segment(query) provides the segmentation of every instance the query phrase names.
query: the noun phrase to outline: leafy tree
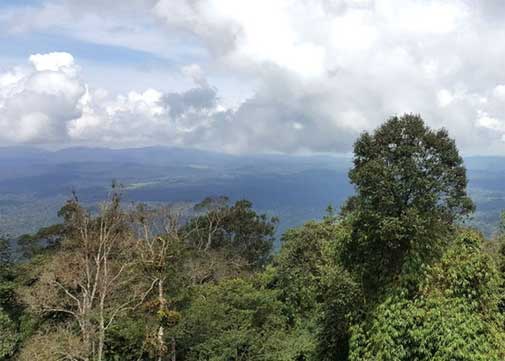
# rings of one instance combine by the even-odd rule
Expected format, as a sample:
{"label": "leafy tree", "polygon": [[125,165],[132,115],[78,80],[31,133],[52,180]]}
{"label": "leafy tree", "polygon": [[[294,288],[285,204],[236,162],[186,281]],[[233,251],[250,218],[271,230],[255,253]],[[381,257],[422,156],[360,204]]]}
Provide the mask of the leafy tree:
{"label": "leafy tree", "polygon": [[289,311],[289,318],[296,322],[296,319],[305,319],[313,317],[317,314],[317,309],[323,300],[322,291],[327,278],[338,260],[335,247],[345,232],[341,225],[330,222],[319,222],[311,221],[300,227],[288,230],[282,237],[282,246],[273,263],[276,271],[275,276],[275,287],[279,289],[281,299],[286,305]]}
{"label": "leafy tree", "polygon": [[159,344],[153,329],[156,329],[157,323],[152,320],[150,313],[131,312],[119,318],[115,324],[111,326],[107,334],[105,354],[105,360],[116,361],[122,361],[155,360],[159,359]]}
{"label": "leafy tree", "polygon": [[[63,222],[40,228],[35,234],[24,234],[18,237],[17,244],[19,247],[24,258],[29,259],[43,252],[44,250],[57,248],[65,238],[71,235],[76,229],[75,225],[76,219],[81,212],[82,214],[82,209],[77,196],[75,192],[73,192],[71,197],[57,213],[58,216]],[[115,189],[115,185],[113,185],[113,189]]]}
{"label": "leafy tree", "polygon": [[441,260],[434,264],[426,267],[424,279],[420,285],[420,294],[426,294],[435,290],[441,290],[444,294],[463,299],[477,312],[493,315],[499,305],[501,297],[501,285],[502,281],[496,264],[492,256],[484,251],[484,238],[478,231],[470,229],[460,229],[456,234],[452,244],[445,253]]}
{"label": "leafy tree", "polygon": [[330,225],[324,225],[314,222],[310,222],[301,227],[289,230],[281,238],[282,245],[279,254],[273,262],[276,270],[275,287],[279,289],[281,300],[287,305],[288,315],[292,322],[313,317],[317,313],[316,309],[321,300],[321,286],[322,268],[324,261],[322,254],[325,248],[325,244],[336,237],[336,229]]}
{"label": "leafy tree", "polygon": [[324,298],[321,308],[321,314],[319,318],[319,328],[317,336],[317,359],[320,361],[334,361],[347,360],[349,351],[349,343],[351,335],[351,328],[358,318],[363,307],[363,291],[360,284],[353,278],[351,274],[340,265],[336,265],[325,274],[324,281],[325,288],[322,294]]}
{"label": "leafy tree", "polygon": [[28,259],[40,253],[45,249],[55,247],[59,245],[63,239],[65,232],[64,224],[55,224],[50,226],[41,228],[34,234],[25,234],[20,236],[17,240],[18,245],[24,258]]}
{"label": "leafy tree", "polygon": [[8,240],[0,238],[0,360],[7,360],[12,356],[19,340],[19,336],[17,330],[17,325],[13,318],[18,310],[18,305],[15,296],[15,276],[13,270],[12,259]]}
{"label": "leafy tree", "polygon": [[254,268],[265,264],[269,259],[273,244],[278,219],[274,217],[269,217],[265,214],[258,214],[253,210],[251,201],[245,200],[239,200],[232,206],[228,206],[228,198],[224,197],[207,198],[195,206],[195,211],[199,214],[188,222],[185,232],[190,235],[189,239],[194,247],[205,252],[212,250],[224,250],[232,257],[238,256],[244,260],[246,265]]}
{"label": "leafy tree", "polygon": [[342,242],[348,236],[349,230],[329,211],[328,216],[321,222],[309,222],[301,227],[287,231],[282,237],[282,247],[279,254],[274,261],[275,270],[274,285],[285,307],[290,324],[296,329],[305,329],[311,336],[316,348],[305,356],[320,360],[345,360],[347,356],[350,326],[358,311],[362,300],[360,284],[354,280],[352,276],[340,263],[340,254]]}
{"label": "leafy tree", "polygon": [[19,338],[17,331],[17,327],[15,323],[4,310],[0,306],[0,360],[8,360],[13,354]]}
{"label": "leafy tree", "polygon": [[18,313],[20,312],[20,306],[17,299],[16,294],[16,289],[18,285],[17,276],[16,271],[14,265],[7,265],[3,264],[5,265],[0,265],[0,308],[5,312],[14,317]]}
{"label": "leafy tree", "polygon": [[281,309],[283,305],[277,300],[275,291],[266,289],[252,281],[244,279],[229,279],[216,284],[207,284],[199,287],[190,306],[183,314],[182,320],[179,326],[180,340],[180,356],[185,360],[191,361],[196,360],[230,361],[247,360],[276,360],[271,347],[277,347],[270,337],[284,328]]}
{"label": "leafy tree", "polygon": [[8,240],[3,238],[0,235],[0,269],[7,267],[10,264],[12,259],[10,246]]}
{"label": "leafy tree", "polygon": [[499,276],[492,258],[482,251],[482,240],[480,235],[473,231],[465,230],[458,233],[454,242],[439,262],[427,267],[422,276],[418,296],[412,300],[407,289],[398,288],[391,290],[389,294],[371,313],[366,320],[354,326],[352,332],[350,360],[389,360],[393,361],[408,360],[502,360],[505,356],[505,333],[503,327],[503,317],[498,310],[501,291]]}
{"label": "leafy tree", "polygon": [[360,274],[369,293],[374,293],[403,270],[414,272],[424,263],[441,254],[452,225],[457,220],[471,212],[475,208],[466,193],[467,180],[464,166],[455,144],[444,129],[435,131],[426,126],[419,115],[405,115],[401,117],[392,117],[372,134],[363,133],[354,145],[354,164],[348,175],[357,192],[347,203],[344,209],[353,231],[343,251],[343,258],[347,266]]}
{"label": "leafy tree", "polygon": [[494,237],[490,243],[489,241],[488,248],[490,249],[490,253],[495,256],[499,268],[501,273],[505,275],[505,211],[502,211],[500,215],[500,220],[497,228],[497,232],[495,233]]}
{"label": "leafy tree", "polygon": [[11,254],[9,244],[7,240],[0,238],[0,307],[9,307],[14,301],[14,286],[13,281],[15,277],[13,273],[11,259]]}
{"label": "leafy tree", "polygon": [[200,250],[207,251],[213,248],[217,248],[224,237],[224,225],[225,219],[229,213],[228,198],[229,197],[222,196],[218,197],[208,197],[194,206],[194,211],[196,212],[197,216],[191,219],[187,226],[186,233],[191,234],[192,245]]}
{"label": "leafy tree", "polygon": [[375,311],[371,320],[364,324],[360,324],[354,327],[351,342],[350,360],[399,361],[417,360],[421,361],[436,360],[444,361],[461,360],[503,360],[504,354],[503,345],[505,341],[501,325],[488,322],[479,315],[473,312],[471,307],[460,299],[455,299],[438,296],[433,296],[428,298],[413,301],[400,297],[387,298]]}

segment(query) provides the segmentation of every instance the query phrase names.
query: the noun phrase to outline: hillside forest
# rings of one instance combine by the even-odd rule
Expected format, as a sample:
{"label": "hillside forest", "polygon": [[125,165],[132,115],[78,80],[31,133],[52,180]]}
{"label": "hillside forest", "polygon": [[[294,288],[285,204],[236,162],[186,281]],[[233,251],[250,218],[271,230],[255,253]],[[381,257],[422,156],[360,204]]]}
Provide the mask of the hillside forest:
{"label": "hillside forest", "polygon": [[446,130],[429,129],[419,115],[408,114],[389,118],[373,132],[365,132],[356,140],[349,178],[355,193],[338,209],[329,206],[325,217],[284,232],[279,251],[273,249],[278,219],[256,211],[249,200],[230,201],[226,196],[209,196],[195,206],[180,205],[158,206],[123,202],[121,185],[113,185],[109,197],[92,209],[81,204],[78,194],[73,194],[57,213],[61,222],[17,238],[16,245],[6,239],[0,243],[0,360],[35,361],[177,361],[310,361],[505,360],[505,219],[492,237],[486,237],[465,223],[476,207],[467,193],[466,169],[456,145]]}

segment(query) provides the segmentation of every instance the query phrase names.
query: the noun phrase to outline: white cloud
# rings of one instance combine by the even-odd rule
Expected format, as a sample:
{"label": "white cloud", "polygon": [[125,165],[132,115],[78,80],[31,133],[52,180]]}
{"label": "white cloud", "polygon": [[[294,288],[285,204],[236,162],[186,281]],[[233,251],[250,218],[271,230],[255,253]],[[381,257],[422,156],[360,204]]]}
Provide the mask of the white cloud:
{"label": "white cloud", "polygon": [[167,36],[164,30],[157,24],[157,20],[151,16],[151,9],[156,4],[156,0],[88,0],[84,1],[66,0],[47,0],[38,5],[1,8],[0,14],[0,31],[5,34],[12,35],[27,34],[40,32],[46,35],[57,36],[65,36],[80,41],[104,45],[122,47],[133,50],[150,53],[162,57],[170,58],[190,55],[197,57],[205,56],[205,52],[191,45],[189,39],[180,34],[176,36]]}
{"label": "white cloud", "polygon": [[500,84],[496,86],[493,91],[493,95],[497,98],[501,100],[505,100],[505,85]]}
{"label": "white cloud", "polygon": [[0,94],[0,128],[2,140],[7,143],[27,142],[32,143],[56,143],[66,138],[65,122],[78,115],[76,106],[84,91],[84,88],[76,76],[78,70],[70,54],[57,53],[42,55],[36,55],[30,58],[32,68],[23,70],[19,68],[4,74],[0,74],[1,89]]}
{"label": "white cloud", "polygon": [[[157,144],[199,146],[204,147],[209,144],[204,141],[199,141],[196,133],[208,128],[215,122],[214,116],[227,111],[219,106],[216,90],[201,82],[195,89],[177,93],[163,93],[155,89],[149,89],[142,91],[129,91],[123,94],[113,94],[104,89],[92,89],[80,77],[80,69],[70,53],[50,53],[29,56],[31,67],[14,69],[0,75],[0,139],[4,144],[27,143],[50,145],[86,144],[91,145],[114,146],[150,145]],[[195,74],[198,69],[191,66],[193,76],[202,78],[204,74]]]}
{"label": "white cloud", "polygon": [[505,13],[505,6],[498,2],[391,0],[170,0],[94,1],[48,0],[43,6],[28,8],[0,16],[0,27],[13,32],[58,32],[64,29],[66,36],[99,44],[109,44],[147,52],[178,62],[173,71],[190,79],[195,88],[169,92],[147,83],[111,90],[106,78],[99,85],[107,91],[86,86],[86,80],[70,54],[40,54],[31,56],[31,69],[19,67],[0,74],[0,127],[11,141],[115,145],[167,144],[202,147],[235,152],[349,151],[354,138],[362,131],[372,129],[389,116],[406,112],[420,113],[433,127],[446,127],[464,151],[472,153],[505,153],[505,147],[505,86],[502,61],[505,57],[505,45],[495,40],[505,37],[505,26],[499,21]]}
{"label": "white cloud", "polygon": [[437,96],[439,105],[442,107],[445,107],[452,103],[454,99],[454,97],[449,90],[445,89],[441,89],[443,90],[438,91]]}
{"label": "white cloud", "polygon": [[480,111],[478,115],[477,121],[477,125],[480,127],[487,128],[491,130],[498,131],[502,132],[505,131],[505,123],[496,118],[489,116],[486,112]]}
{"label": "white cloud", "polygon": [[[80,77],[79,67],[74,63],[70,54],[55,53],[39,55],[31,58],[32,67],[20,74],[11,72],[0,76],[5,84],[0,101],[0,132],[4,143],[29,143],[57,145],[80,144],[111,146],[124,146],[162,144],[208,148],[231,152],[274,151],[295,152],[304,149],[324,151],[333,147],[336,151],[344,150],[352,140],[352,136],[363,122],[363,117],[355,112],[342,112],[342,122],[335,122],[323,107],[330,99],[321,102],[315,88],[310,95],[303,89],[304,83],[292,78],[289,73],[281,74],[274,70],[278,77],[278,85],[264,90],[234,109],[222,107],[216,90],[202,81],[197,87],[176,93],[164,93],[154,89],[142,91],[130,91],[124,94],[113,94],[103,89],[91,89]],[[185,68],[189,75],[201,80],[204,76],[200,68],[190,66]],[[335,143],[334,131],[346,138],[345,145]],[[294,103],[283,103],[287,97],[293,97]],[[315,111],[321,119],[317,121],[312,120]]]}
{"label": "white cloud", "polygon": [[29,60],[37,71],[61,71],[66,74],[75,75],[76,70],[73,57],[71,54],[63,52],[54,52],[46,54],[35,54],[30,56]]}

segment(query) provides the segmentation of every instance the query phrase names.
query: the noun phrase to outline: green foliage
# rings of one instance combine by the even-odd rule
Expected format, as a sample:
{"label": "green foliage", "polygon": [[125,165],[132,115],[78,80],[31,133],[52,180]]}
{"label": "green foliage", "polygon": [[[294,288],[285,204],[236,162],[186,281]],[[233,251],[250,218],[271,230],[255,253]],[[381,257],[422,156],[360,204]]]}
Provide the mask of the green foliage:
{"label": "green foliage", "polygon": [[54,249],[61,245],[61,243],[66,236],[70,236],[73,227],[75,226],[76,218],[83,210],[80,205],[77,197],[74,192],[72,196],[58,212],[57,214],[63,221],[63,222],[40,228],[38,231],[33,234],[23,234],[17,238],[17,243],[22,255],[25,259],[29,259],[38,255],[44,251]]}
{"label": "green foliage", "polygon": [[110,331],[107,337],[106,359],[113,361],[135,361],[140,359],[144,360],[155,359],[154,348],[155,350],[153,335],[148,334],[148,330],[154,329],[147,324],[145,319],[129,317],[124,317],[111,327]]}
{"label": "green foliage", "polygon": [[16,276],[12,267],[0,269],[0,306],[7,310],[14,312],[14,310],[17,306],[15,291],[17,286],[16,281]]}
{"label": "green foliage", "polygon": [[10,251],[9,253],[7,248],[7,255],[0,262],[0,360],[9,359],[13,354],[20,339],[20,336],[18,332],[17,320],[21,315],[21,309],[16,296],[17,280],[14,266],[11,262]]}
{"label": "green foliage", "polygon": [[0,238],[0,270],[8,265],[11,261],[11,251],[10,247],[9,242],[8,240],[1,237]]}
{"label": "green foliage", "polygon": [[445,130],[434,131],[427,127],[419,116],[412,115],[391,118],[372,134],[364,133],[354,144],[354,165],[349,173],[350,181],[356,186],[357,195],[349,200],[344,210],[352,228],[352,235],[346,245],[343,259],[348,267],[353,269],[362,275],[367,291],[374,293],[400,273],[408,260],[407,268],[411,271],[442,253],[444,248],[444,240],[454,221],[467,214],[473,210],[473,203],[466,194],[467,179],[463,162],[454,143]]}
{"label": "green foliage", "polygon": [[274,262],[276,270],[276,286],[280,291],[280,297],[288,309],[290,319],[313,317],[317,311],[318,304],[322,301],[321,295],[322,279],[328,263],[334,264],[336,259],[334,252],[331,248],[334,244],[342,231],[340,226],[327,222],[320,223],[310,222],[301,227],[289,230],[282,236],[282,247]]}
{"label": "green foliage", "polygon": [[17,333],[16,324],[11,319],[7,313],[0,306],[0,360],[8,360],[12,356],[14,352],[19,338]]}
{"label": "green foliage", "polygon": [[412,360],[435,360],[439,361],[462,360],[502,360],[505,355],[504,343],[505,339],[501,325],[487,321],[483,316],[478,314],[462,299],[439,296],[432,296],[412,301],[400,296],[393,296],[388,298],[376,309],[371,318],[367,322],[354,326],[349,360],[403,361]]}
{"label": "green foliage", "polygon": [[496,258],[499,267],[502,273],[505,273],[505,211],[501,211],[500,220],[497,231],[495,237],[491,246],[493,249],[492,253]]}
{"label": "green foliage", "polygon": [[282,305],[276,298],[276,293],[255,284],[254,280],[235,279],[222,282],[216,285],[206,285],[199,288],[191,305],[183,314],[182,321],[179,326],[181,343],[186,348],[180,351],[185,355],[184,360],[207,360],[218,361],[272,359],[270,347],[275,347],[269,339],[275,333],[283,329],[284,322],[281,316]]}
{"label": "green foliage", "polygon": [[192,219],[185,228],[185,232],[189,235],[192,243],[197,248],[207,250],[211,249],[224,250],[232,256],[239,256],[252,266],[263,266],[269,259],[273,244],[276,227],[279,220],[275,217],[269,217],[265,214],[258,214],[253,210],[251,201],[245,200],[239,200],[232,206],[228,206],[228,198],[224,197],[208,198],[195,206],[195,211],[201,214]]}
{"label": "green foliage", "polygon": [[11,261],[11,254],[9,244],[7,240],[0,238],[0,307],[8,307],[14,303],[14,278],[13,269]]}
{"label": "green foliage", "polygon": [[473,230],[463,229],[458,232],[452,244],[439,262],[426,268],[426,276],[421,285],[421,292],[425,293],[438,291],[445,297],[455,297],[463,299],[477,312],[483,312],[491,315],[496,312],[501,296],[501,279],[494,261],[491,256],[482,250],[483,238],[481,234]]}
{"label": "green foliage", "polygon": [[17,243],[22,253],[23,257],[30,258],[40,253],[45,249],[59,245],[63,238],[64,234],[64,224],[55,224],[50,226],[41,228],[34,234],[26,234],[22,235],[17,239]]}
{"label": "green foliage", "polygon": [[[330,205],[323,220],[310,222],[283,234],[281,251],[272,257],[271,251],[277,220],[255,212],[250,201],[242,200],[230,205],[227,197],[207,198],[187,214],[140,206],[130,211],[123,209],[116,191],[99,216],[82,209],[75,195],[59,212],[64,222],[20,239],[26,262],[14,264],[5,256],[0,267],[0,359],[52,361],[56,355],[71,355],[76,359],[94,359],[95,345],[103,345],[105,360],[158,360],[175,358],[180,361],[428,361],[505,360],[505,214],[497,236],[497,246],[490,247],[477,231],[463,228],[459,222],[474,208],[466,193],[466,176],[461,157],[445,130],[435,131],[426,127],[419,116],[393,117],[372,134],[364,133],[355,144],[354,168],[348,174],[357,191],[338,216]],[[85,287],[98,277],[85,278],[100,269],[113,271],[99,281],[95,291]],[[82,313],[85,298],[96,293],[103,296],[102,304],[96,299],[85,303],[94,307]],[[109,250],[106,262],[101,250]],[[112,244],[99,241],[113,238]],[[105,223],[114,226],[105,230]]]}
{"label": "green foliage", "polygon": [[362,296],[361,286],[355,281],[350,273],[342,267],[339,261],[341,245],[344,239],[349,236],[349,230],[330,212],[323,222],[310,222],[301,227],[290,230],[283,235],[282,247],[278,256],[274,262],[276,269],[275,286],[278,290],[280,298],[285,306],[290,322],[300,328],[309,330],[316,345],[314,358],[318,360],[346,360],[348,348],[349,329],[360,307]]}
{"label": "green foliage", "polygon": [[355,281],[348,271],[337,265],[330,270],[325,275],[324,283],[325,287],[323,294],[324,299],[322,307],[322,313],[319,319],[320,327],[318,334],[318,346],[317,350],[318,360],[323,361],[332,361],[347,360],[349,349],[350,328],[357,319],[363,304],[363,292],[359,283]]}
{"label": "green foliage", "polygon": [[410,297],[408,291],[400,288],[391,290],[391,294],[373,310],[366,320],[354,326],[352,332],[350,360],[477,360],[502,360],[505,356],[505,333],[503,327],[503,317],[498,310],[501,293],[500,279],[492,258],[481,251],[481,237],[477,232],[469,230],[461,230],[450,247],[439,262],[425,269],[419,292],[414,298]]}

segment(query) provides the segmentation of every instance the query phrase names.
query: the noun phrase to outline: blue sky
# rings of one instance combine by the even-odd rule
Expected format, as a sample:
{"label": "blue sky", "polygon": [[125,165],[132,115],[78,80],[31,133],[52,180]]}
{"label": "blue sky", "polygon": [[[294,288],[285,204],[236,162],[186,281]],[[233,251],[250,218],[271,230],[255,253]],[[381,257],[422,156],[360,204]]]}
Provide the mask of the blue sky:
{"label": "blue sky", "polygon": [[[102,39],[88,40],[80,36],[79,31],[66,24],[61,24],[57,23],[36,29],[17,31],[5,31],[0,36],[0,47],[1,51],[0,64],[6,67],[26,62],[29,56],[36,53],[65,52],[71,53],[80,64],[86,64],[90,67],[107,69],[114,68],[126,68],[125,72],[132,71],[138,73],[155,71],[177,73],[178,69],[188,63],[204,62],[208,55],[205,48],[196,45],[197,41],[189,34],[181,34],[176,38],[167,41],[167,47],[170,47],[170,53],[156,53],[156,51],[147,51],[118,43],[108,45],[106,37]],[[49,4],[63,4],[64,2],[56,1],[50,2],[39,0],[5,0],[0,3],[0,14],[10,12],[17,13],[35,12],[39,11]],[[107,75],[105,71],[95,78],[103,78],[106,82]],[[122,32],[121,27],[117,25],[117,30],[109,29],[110,32]],[[148,29],[148,24],[142,26]],[[128,87],[131,84],[123,84]],[[168,85],[166,89],[172,89]]]}
{"label": "blue sky", "polygon": [[[4,30],[2,38],[5,42],[2,46],[5,56],[22,56],[31,54],[35,51],[42,52],[49,52],[58,49],[74,52],[76,56],[101,62],[136,63],[143,61],[158,61],[165,60],[177,63],[182,55],[188,60],[199,57],[206,56],[206,49],[199,44],[197,38],[193,37],[188,33],[178,33],[176,37],[166,37],[166,45],[171,46],[169,59],[165,59],[157,54],[158,49],[153,49],[154,52],[140,51],[125,44],[116,46],[107,46],[107,36],[89,41],[80,41],[80,37],[85,32],[77,26],[73,28],[72,23],[62,19],[58,19],[58,13],[54,12],[54,17],[45,24],[30,24],[29,20],[35,18],[47,9],[54,7],[61,9],[75,7],[74,11],[80,12],[78,3],[85,4],[87,1],[73,0],[68,1],[26,0],[1,0],[0,5],[0,15],[8,15],[8,20],[17,25],[26,26],[26,30],[20,31],[11,29],[5,20],[2,25]],[[140,28],[148,35],[150,30],[157,31],[157,27],[150,18],[142,18],[141,13],[137,18],[133,8],[132,12],[121,16],[107,15],[108,18],[114,18],[114,21],[110,23],[106,20],[101,24],[111,38],[115,33],[122,33],[135,27]],[[76,26],[79,22],[78,17],[100,17],[101,2],[105,8],[107,2],[96,1],[96,6],[84,9],[83,14],[75,13]],[[51,18],[50,10],[46,17]],[[93,29],[86,29],[87,32],[93,32]],[[114,7],[114,0],[109,3]],[[129,4],[129,0],[123,2]],[[66,4],[78,4],[70,6]],[[27,12],[32,16],[26,16]],[[18,14],[23,16],[17,18]]]}
{"label": "blue sky", "polygon": [[407,112],[420,113],[430,126],[447,128],[465,154],[505,154],[505,148],[505,44],[496,40],[505,37],[505,6],[501,1],[450,0],[442,2],[431,0],[242,0],[86,0],[3,0],[0,4],[0,139],[4,144],[29,144],[41,146],[95,145],[117,147],[163,144],[210,149],[234,153],[278,152],[283,153],[348,152],[359,132],[373,129],[389,116]]}
{"label": "blue sky", "polygon": [[1,6],[4,7],[13,7],[32,6],[39,5],[43,3],[43,0],[3,0]]}
{"label": "blue sky", "polygon": [[38,32],[27,34],[5,34],[0,37],[2,44],[2,52],[3,56],[11,58],[25,59],[30,55],[34,53],[48,53],[56,50],[72,53],[75,57],[85,61],[92,61],[98,63],[124,65],[155,64],[174,67],[181,63],[177,58],[171,59],[162,58],[148,52],[140,51],[124,47],[99,44],[83,41],[58,34],[50,33]]}

